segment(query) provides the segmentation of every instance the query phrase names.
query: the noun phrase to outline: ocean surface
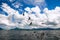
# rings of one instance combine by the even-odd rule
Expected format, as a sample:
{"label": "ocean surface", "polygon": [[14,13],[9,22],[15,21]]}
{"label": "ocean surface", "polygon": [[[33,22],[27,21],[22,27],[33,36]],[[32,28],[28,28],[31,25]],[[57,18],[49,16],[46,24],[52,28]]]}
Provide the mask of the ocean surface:
{"label": "ocean surface", "polygon": [[0,30],[0,40],[60,40],[60,30]]}

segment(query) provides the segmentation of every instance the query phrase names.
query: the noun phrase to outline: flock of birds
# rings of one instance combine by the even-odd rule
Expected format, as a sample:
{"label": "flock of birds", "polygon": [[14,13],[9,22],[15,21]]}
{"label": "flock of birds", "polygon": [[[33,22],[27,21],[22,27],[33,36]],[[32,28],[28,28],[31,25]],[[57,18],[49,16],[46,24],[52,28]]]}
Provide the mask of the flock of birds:
{"label": "flock of birds", "polygon": [[[10,6],[7,5],[6,3],[2,3],[1,7],[3,9],[3,11],[7,12],[8,13],[8,16],[5,16],[5,15],[0,14],[0,24],[1,25],[0,28],[3,28],[3,29],[12,29],[17,27],[17,28],[23,28],[27,26],[29,27],[30,26],[30,28],[46,28],[49,27],[49,28],[59,28],[59,25],[60,25],[60,19],[59,18],[60,18],[60,14],[59,13],[60,13],[60,10],[59,7],[56,7],[55,10],[49,10],[46,8],[43,10],[43,14],[41,14],[41,11],[40,8],[38,6],[31,8],[27,7],[25,8],[25,12],[21,14],[20,15],[18,11],[11,8]],[[34,13],[34,14],[33,13]],[[56,26],[56,27],[55,27]],[[58,27],[57,26],[58,26]]]}

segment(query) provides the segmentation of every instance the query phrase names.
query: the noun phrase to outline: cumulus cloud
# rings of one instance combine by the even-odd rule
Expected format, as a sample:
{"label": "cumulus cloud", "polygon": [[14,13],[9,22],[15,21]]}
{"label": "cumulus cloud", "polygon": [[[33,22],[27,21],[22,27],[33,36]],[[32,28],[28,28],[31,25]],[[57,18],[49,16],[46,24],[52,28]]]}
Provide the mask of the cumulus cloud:
{"label": "cumulus cloud", "polygon": [[[3,3],[1,8],[6,12],[8,13],[8,16],[7,16],[0,14],[0,26],[1,24],[0,28],[7,29],[21,28],[22,29],[26,28],[27,30],[27,25],[29,29],[36,28],[60,28],[59,25],[60,27],[60,18],[59,20],[60,16],[60,7],[56,7],[56,8],[52,10],[48,10],[48,8],[46,8],[42,11],[45,13],[41,14],[41,9],[38,7],[40,6],[38,6],[31,8],[27,7],[25,8],[25,12],[21,14],[20,15],[18,11],[13,9],[5,3]],[[35,14],[32,14],[33,11]],[[26,11],[27,11],[27,12],[26,13]]]}
{"label": "cumulus cloud", "polygon": [[16,0],[9,0],[10,2],[14,2]]}

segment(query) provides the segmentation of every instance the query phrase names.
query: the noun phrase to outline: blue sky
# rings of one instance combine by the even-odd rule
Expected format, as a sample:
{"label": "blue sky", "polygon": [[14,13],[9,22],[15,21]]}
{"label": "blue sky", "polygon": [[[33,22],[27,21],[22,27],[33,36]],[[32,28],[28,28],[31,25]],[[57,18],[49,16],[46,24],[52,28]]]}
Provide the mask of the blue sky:
{"label": "blue sky", "polygon": [[[34,0],[31,2],[28,2],[31,0],[25,0],[27,1],[23,0],[14,0],[11,2],[7,0],[0,0],[0,6],[1,8],[2,3],[6,3],[12,8],[19,11],[21,13],[25,12],[24,11],[24,8],[29,7],[31,8],[36,6],[32,4],[34,3],[32,2],[34,1],[36,0]],[[47,6],[43,6],[45,5],[44,3],[40,8],[41,10],[45,8],[46,7],[50,10],[54,9],[56,6],[60,6],[60,0],[45,0],[46,5]],[[15,8],[12,4],[16,3],[17,2],[23,5],[23,6],[18,7],[20,8]],[[0,11],[3,15],[4,14],[9,15],[5,12],[0,8]],[[28,3],[25,3],[26,2]],[[21,10],[22,10],[22,11],[21,12]]]}
{"label": "blue sky", "polygon": [[57,6],[60,6],[60,0],[46,0],[46,2],[48,9],[53,9]]}
{"label": "blue sky", "polygon": [[[6,0],[0,0],[0,6],[3,2],[6,3],[12,7],[12,8],[17,9],[13,7],[12,4],[13,3],[17,1],[18,1],[22,4],[25,5],[20,8],[24,8],[28,6],[29,7],[34,7],[31,3],[27,4],[29,3],[24,3],[24,0],[17,0],[11,3],[10,1]],[[60,0],[45,0],[45,1],[47,5],[48,9],[53,9],[57,6],[60,6]],[[27,0],[26,0],[27,2],[29,1]]]}
{"label": "blue sky", "polygon": [[[29,3],[25,3],[24,0],[14,0],[13,2],[11,2],[7,0],[0,0],[0,7],[1,7],[2,3],[7,3],[12,8],[19,11],[21,13],[24,12],[24,8],[29,7],[31,8],[31,7],[34,7],[35,5],[32,5],[32,3],[29,2]],[[46,6],[44,7],[45,4],[41,6],[41,9],[45,8],[45,7],[47,7],[49,10],[54,9],[56,6],[60,6],[60,0],[45,0]],[[24,5],[19,7],[19,8],[16,8],[12,5],[13,3],[18,2]],[[0,11],[3,14],[9,15],[0,8]],[[28,2],[28,0],[25,1]],[[19,9],[21,9],[20,11]],[[21,11],[22,10],[22,11]]]}
{"label": "blue sky", "polygon": [[[24,0],[18,0],[11,2],[7,0],[0,0],[0,6],[1,8],[2,3],[6,3],[12,8],[16,10],[19,10],[20,14],[21,13],[25,10],[24,9],[24,8],[29,7],[30,7],[30,8],[35,6],[36,5],[31,5],[33,4],[29,2],[30,3],[25,3]],[[45,0],[46,6],[44,8],[46,7],[51,10],[52,8],[53,10],[56,6],[60,6],[60,0]],[[18,2],[24,5],[19,7],[20,8],[15,8],[15,7],[11,5],[16,2]],[[6,14],[7,16],[7,13],[5,12],[0,8],[0,12],[2,12],[2,14]],[[20,11],[19,9],[23,10],[23,11]],[[29,1],[27,0],[25,1],[27,2]],[[43,9],[42,6],[41,9]],[[44,6],[44,5],[43,4],[43,6]]]}

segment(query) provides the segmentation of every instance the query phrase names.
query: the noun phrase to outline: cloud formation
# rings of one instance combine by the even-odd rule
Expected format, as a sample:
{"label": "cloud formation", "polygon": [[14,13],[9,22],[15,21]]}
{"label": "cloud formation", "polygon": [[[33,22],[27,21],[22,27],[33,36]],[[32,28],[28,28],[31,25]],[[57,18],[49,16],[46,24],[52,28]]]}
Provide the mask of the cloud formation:
{"label": "cloud formation", "polygon": [[[42,11],[45,13],[41,14],[41,10],[40,10],[39,6],[38,6],[31,8],[27,7],[25,8],[25,12],[21,14],[20,15],[18,11],[13,9],[5,3],[2,3],[2,7],[1,7],[4,11],[8,13],[8,16],[7,16],[0,14],[0,28],[8,30],[10,29],[19,28],[23,29],[26,28],[26,30],[28,26],[29,29],[36,28],[60,28],[59,25],[60,27],[60,18],[59,20],[60,16],[60,7],[56,7],[56,8],[52,10],[48,10],[48,8],[46,8]],[[35,14],[32,13],[33,11],[34,13]],[[26,13],[26,11],[27,11],[27,12]]]}

